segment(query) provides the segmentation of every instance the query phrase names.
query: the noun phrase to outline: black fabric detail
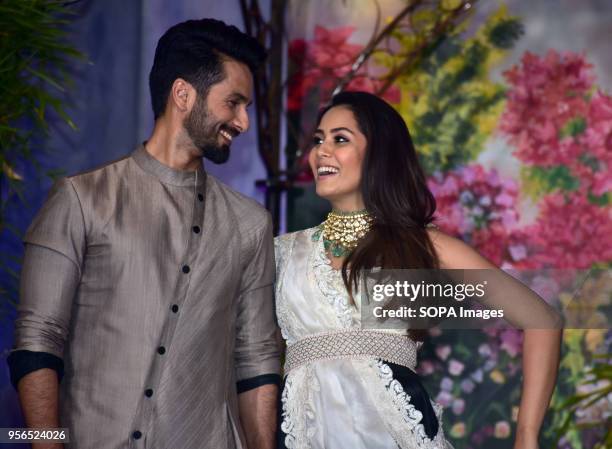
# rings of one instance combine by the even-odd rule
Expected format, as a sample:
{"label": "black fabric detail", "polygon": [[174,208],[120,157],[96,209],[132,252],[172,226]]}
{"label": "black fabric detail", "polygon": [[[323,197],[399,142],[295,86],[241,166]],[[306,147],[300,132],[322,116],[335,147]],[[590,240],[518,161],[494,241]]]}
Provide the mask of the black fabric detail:
{"label": "black fabric detail", "polygon": [[26,375],[34,371],[45,368],[54,369],[57,373],[60,383],[64,374],[64,364],[62,359],[52,354],[44,352],[36,352],[25,350],[20,350],[12,352],[8,357],[7,361],[10,371],[11,384],[17,389],[18,382]]}
{"label": "black fabric detail", "polygon": [[251,378],[242,380],[237,382],[237,393],[240,394],[255,388],[268,384],[273,384],[278,386],[280,383],[280,375],[276,374],[264,374]]}
{"label": "black fabric detail", "polygon": [[397,380],[402,386],[406,394],[410,396],[410,401],[415,407],[419,411],[423,414],[423,418],[421,422],[424,426],[427,435],[431,440],[437,435],[439,426],[437,417],[432,406],[429,395],[422,384],[419,376],[415,372],[408,368],[403,366],[387,362],[385,362],[391,369],[393,373],[393,378]]}

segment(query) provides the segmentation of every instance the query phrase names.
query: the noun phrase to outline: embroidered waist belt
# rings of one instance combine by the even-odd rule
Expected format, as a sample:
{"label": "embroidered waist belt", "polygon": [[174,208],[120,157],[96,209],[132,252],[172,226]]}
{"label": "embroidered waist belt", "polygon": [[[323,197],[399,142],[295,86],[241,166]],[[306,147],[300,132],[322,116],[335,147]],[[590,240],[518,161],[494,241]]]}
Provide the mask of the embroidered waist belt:
{"label": "embroidered waist belt", "polygon": [[417,350],[420,344],[415,342],[407,336],[380,331],[366,330],[345,330],[310,335],[287,347],[284,370],[285,374],[305,364],[319,360],[332,359],[377,358],[393,363],[407,367],[413,370],[416,368],[417,356]]}

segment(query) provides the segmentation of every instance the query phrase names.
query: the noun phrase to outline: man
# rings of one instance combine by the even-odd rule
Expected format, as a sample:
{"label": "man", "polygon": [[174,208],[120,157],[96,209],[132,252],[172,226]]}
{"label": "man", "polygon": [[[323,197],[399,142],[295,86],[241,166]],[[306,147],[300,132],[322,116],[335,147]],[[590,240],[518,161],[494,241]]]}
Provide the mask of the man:
{"label": "man", "polygon": [[212,19],[183,22],[169,29],[158,43],[149,81],[156,124],[149,140],[128,157],[93,171],[60,180],[25,236],[26,252],[22,274],[21,300],[16,327],[15,349],[9,359],[13,383],[17,386],[27,425],[35,428],[69,427],[72,448],[241,448],[269,448],[273,446],[279,364],[275,332],[272,292],[274,267],[270,215],[255,202],[229,189],[203,171],[202,156],[219,163],[228,159],[232,140],[250,126],[246,108],[252,102],[252,72],[266,55],[257,42],[234,27]]}

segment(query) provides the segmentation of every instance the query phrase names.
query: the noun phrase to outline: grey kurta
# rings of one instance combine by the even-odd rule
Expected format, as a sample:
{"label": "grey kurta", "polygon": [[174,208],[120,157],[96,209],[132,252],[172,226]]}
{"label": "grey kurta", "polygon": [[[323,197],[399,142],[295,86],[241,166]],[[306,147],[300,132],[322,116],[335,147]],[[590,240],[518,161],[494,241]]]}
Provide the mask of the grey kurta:
{"label": "grey kurta", "polygon": [[[245,445],[238,421],[236,382],[279,371],[279,362],[276,342],[272,290],[274,267],[271,228],[269,214],[255,202],[227,188],[201,169],[196,172],[175,171],[158,162],[141,147],[130,156],[91,172],[59,180],[26,235],[27,254],[22,275],[22,297],[16,324],[16,350],[49,352],[63,359],[65,367],[60,396],[60,424],[71,429],[72,446],[82,449],[125,448],[231,448]],[[135,430],[143,435],[135,440]]]}

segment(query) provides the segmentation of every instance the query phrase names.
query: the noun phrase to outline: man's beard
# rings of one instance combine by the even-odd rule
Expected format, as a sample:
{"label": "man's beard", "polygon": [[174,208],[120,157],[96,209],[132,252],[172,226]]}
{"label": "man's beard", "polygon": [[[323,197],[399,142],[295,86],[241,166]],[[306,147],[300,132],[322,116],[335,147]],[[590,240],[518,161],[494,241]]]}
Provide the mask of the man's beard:
{"label": "man's beard", "polygon": [[216,164],[223,164],[229,159],[230,153],[230,146],[226,144],[219,145],[218,141],[220,129],[224,129],[234,136],[235,133],[227,127],[215,123],[214,118],[207,108],[205,100],[199,94],[193,108],[184,121],[184,127],[193,143],[201,152],[203,157]]}

